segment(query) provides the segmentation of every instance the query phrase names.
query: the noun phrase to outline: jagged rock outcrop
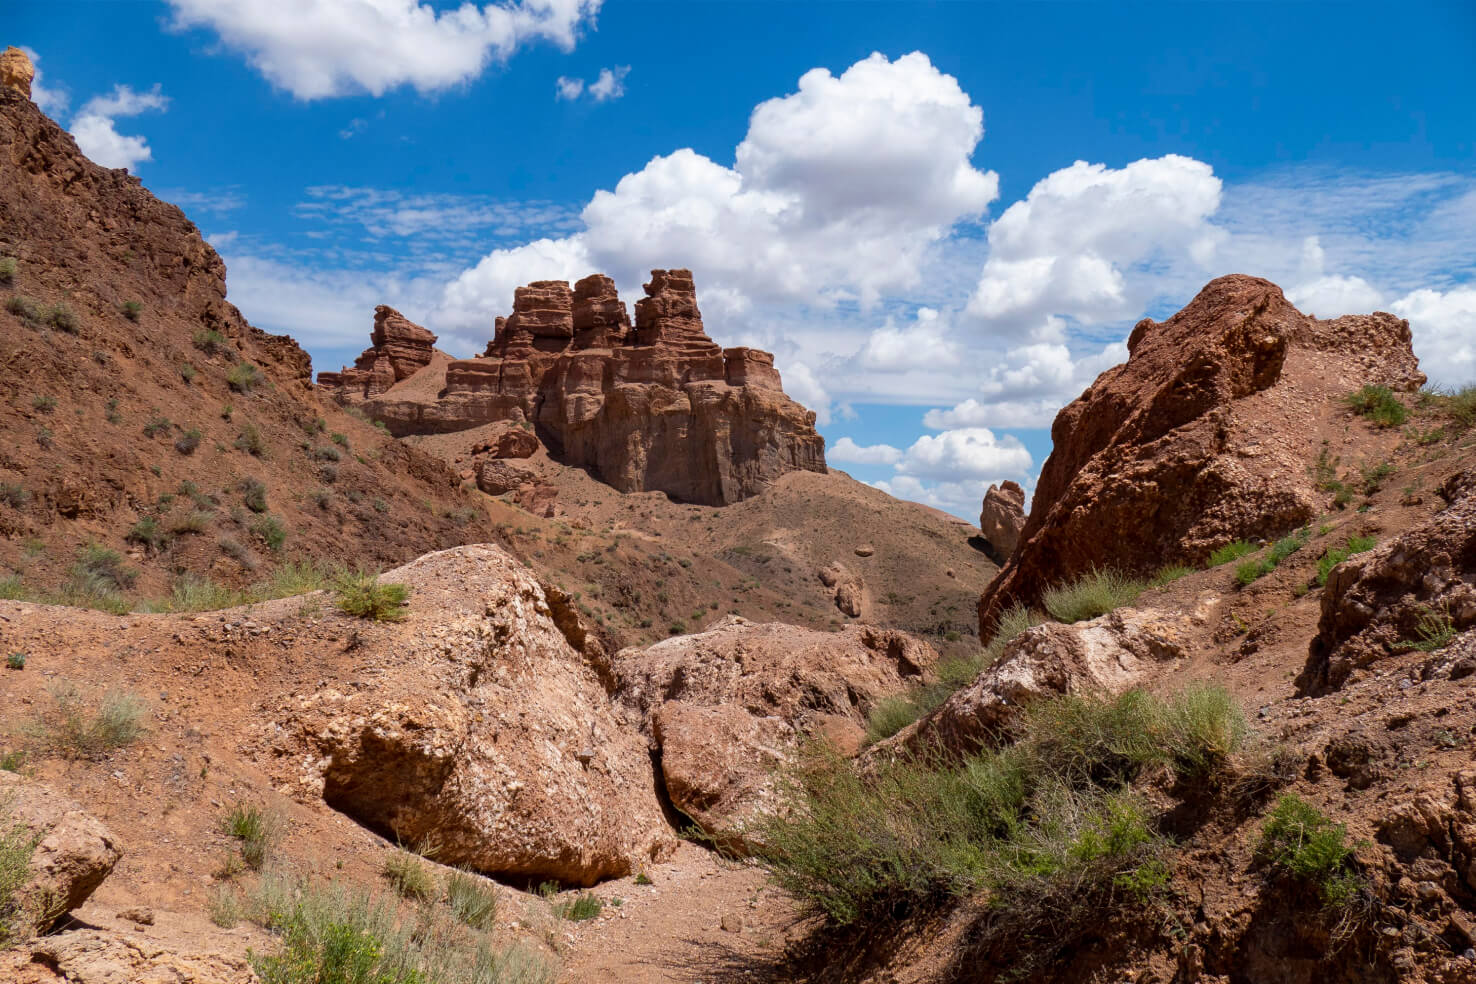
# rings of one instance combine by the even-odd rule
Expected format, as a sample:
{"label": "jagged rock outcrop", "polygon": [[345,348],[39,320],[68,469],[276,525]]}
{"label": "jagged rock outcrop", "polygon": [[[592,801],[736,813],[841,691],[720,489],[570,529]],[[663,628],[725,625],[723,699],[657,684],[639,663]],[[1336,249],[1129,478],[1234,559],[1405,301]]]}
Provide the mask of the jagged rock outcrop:
{"label": "jagged rock outcrop", "polygon": [[356,648],[376,683],[368,688],[324,686],[302,696],[273,722],[267,737],[274,758],[301,770],[288,778],[300,795],[316,797],[374,830],[408,844],[434,839],[438,861],[500,876],[586,885],[629,873],[675,845],[656,798],[645,742],[617,718],[598,677],[558,626],[578,616],[558,610],[528,568],[495,547],[483,545],[432,553],[384,576],[412,589],[408,618],[404,623],[366,623],[357,629]]}
{"label": "jagged rock outcrop", "polygon": [[689,270],[655,270],[631,322],[610,278],[595,274],[574,284],[543,280],[516,289],[512,315],[497,319],[494,336],[482,357],[426,368],[422,374],[445,371],[442,385],[415,383],[396,389],[385,370],[371,370],[383,357],[371,348],[350,371],[321,374],[318,381],[346,403],[367,395],[363,408],[397,435],[455,432],[499,420],[531,422],[552,456],[566,464],[587,468],[620,491],[658,490],[685,501],[722,505],[754,495],[783,473],[795,470],[825,471],[824,442],[814,428],[815,416],[785,395],[771,354],[748,348],[721,348],[706,335]]}
{"label": "jagged rock outcrop", "polygon": [[845,565],[837,561],[830,564],[819,572],[818,577],[825,586],[834,590],[834,600],[837,608],[843,613],[852,617],[858,617],[862,614],[866,596],[864,579],[858,574],[849,570]]}
{"label": "jagged rock outcrop", "polygon": [[1093,620],[1072,624],[1047,623],[1026,630],[1007,645],[998,661],[931,713],[876,748],[875,754],[943,752],[961,756],[1005,739],[1024,708],[1033,701],[1073,693],[1117,694],[1143,683],[1165,662],[1188,658],[1194,615],[1150,609],[1119,609]]}
{"label": "jagged rock outcrop", "polygon": [[0,56],[0,88],[15,89],[29,100],[35,73],[34,66],[25,52],[14,46],[8,46]]}
{"label": "jagged rock outcrop", "polygon": [[772,766],[787,760],[803,735],[823,735],[846,754],[859,750],[867,715],[875,702],[927,676],[938,657],[927,644],[901,632],[853,625],[838,633],[826,633],[778,623],[756,624],[732,615],[703,633],[672,638],[645,648],[621,650],[610,660],[617,696],[644,728],[659,756],[662,778],[673,805],[709,834],[733,847],[742,848],[744,827],[774,800]]}
{"label": "jagged rock outcrop", "polygon": [[479,463],[476,472],[476,481],[479,488],[488,495],[501,495],[537,481],[537,474],[530,469],[514,464],[506,459],[492,458]]}
{"label": "jagged rock outcrop", "polygon": [[11,912],[0,906],[0,947],[7,941],[6,932],[21,940],[48,931],[70,912],[83,904],[113,870],[122,853],[115,835],[73,801],[45,785],[11,772],[0,771],[0,833],[8,833],[13,824],[23,828],[36,843],[29,863],[27,876],[15,888]]}
{"label": "jagged rock outcrop", "polygon": [[1141,320],[1129,336],[1129,361],[1107,371],[1057,415],[1052,428],[1053,450],[1043,468],[1018,548],[979,601],[980,631],[987,635],[1001,612],[1016,602],[1035,604],[1049,584],[1074,578],[1094,568],[1116,568],[1131,574],[1148,574],[1168,563],[1201,563],[1214,548],[1234,540],[1275,537],[1304,524],[1328,506],[1331,496],[1316,487],[1311,468],[1318,456],[1319,426],[1341,412],[1338,399],[1365,384],[1383,384],[1400,391],[1415,391],[1424,381],[1412,351],[1408,323],[1387,313],[1319,320],[1297,312],[1274,283],[1236,274],[1212,281],[1183,309],[1163,323]]}
{"label": "jagged rock outcrop", "polygon": [[980,522],[981,534],[989,545],[992,558],[999,563],[1005,563],[1014,552],[1026,520],[1024,508],[1024,490],[1015,482],[1007,480],[998,485],[991,484],[987,490],[982,503]]}
{"label": "jagged rock outcrop", "polygon": [[1356,555],[1331,570],[1323,591],[1317,635],[1311,641],[1307,662],[1297,682],[1302,695],[1319,695],[1341,688],[1356,671],[1416,643],[1431,647],[1447,632],[1461,632],[1476,628],[1476,473],[1468,471],[1451,476],[1440,489],[1449,506],[1429,520],[1368,551]]}
{"label": "jagged rock outcrop", "polygon": [[318,383],[336,388],[342,402],[357,402],[377,396],[391,388],[395,383],[408,378],[431,362],[437,335],[406,319],[399,311],[381,304],[375,311],[374,327],[371,332],[371,346],[356,359],[354,367],[345,367],[338,372],[321,372],[318,377]]}

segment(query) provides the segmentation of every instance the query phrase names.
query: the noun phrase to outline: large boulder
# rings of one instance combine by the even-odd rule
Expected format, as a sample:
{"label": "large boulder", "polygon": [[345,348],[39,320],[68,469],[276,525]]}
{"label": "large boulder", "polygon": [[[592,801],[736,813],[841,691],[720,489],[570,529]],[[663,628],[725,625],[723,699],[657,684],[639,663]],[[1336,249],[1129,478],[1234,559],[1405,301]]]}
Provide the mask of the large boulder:
{"label": "large boulder", "polygon": [[980,527],[983,538],[989,545],[991,556],[999,563],[1004,563],[1013,554],[1026,521],[1024,506],[1024,491],[1017,483],[1007,480],[998,485],[991,484],[987,490],[981,506]]}
{"label": "large boulder", "polygon": [[1365,553],[1358,554],[1330,571],[1323,593],[1317,633],[1311,643],[1307,662],[1298,680],[1298,691],[1304,695],[1319,695],[1341,688],[1356,671],[1414,643],[1429,645],[1437,641],[1442,626],[1455,633],[1476,628],[1476,472],[1468,471],[1453,475],[1440,489],[1450,506],[1424,523]]}
{"label": "large boulder", "polygon": [[15,894],[11,914],[0,910],[0,943],[7,934],[22,939],[47,931],[71,911],[82,905],[110,873],[122,854],[118,839],[101,823],[81,810],[77,803],[45,785],[11,772],[0,771],[0,835],[10,830],[23,831],[22,838],[35,842],[27,877]]}
{"label": "large boulder", "polygon": [[31,965],[48,967],[47,975],[35,980],[64,981],[76,984],[254,984],[259,981],[246,956],[228,941],[193,938],[161,938],[141,932],[121,933],[89,928],[70,931],[38,940],[29,948]]}
{"label": "large boulder", "polygon": [[967,754],[1005,739],[1025,708],[1033,701],[1070,694],[1117,694],[1143,683],[1166,663],[1187,658],[1198,618],[1181,612],[1123,608],[1086,622],[1071,624],[1048,623],[1025,630],[1007,645],[998,661],[932,712],[876,748],[874,754],[943,752],[952,755]]}
{"label": "large boulder", "polygon": [[279,762],[298,765],[290,780],[301,796],[314,796],[371,828],[408,845],[432,843],[437,861],[498,876],[586,885],[629,873],[675,846],[657,799],[645,741],[616,717],[607,693],[586,658],[564,634],[561,624],[583,645],[586,639],[559,595],[552,601],[530,570],[498,548],[482,544],[429,554],[382,577],[411,588],[408,618],[400,623],[364,622],[353,630],[367,685],[328,683],[295,697],[267,737]]}
{"label": "large boulder", "polygon": [[1140,321],[1128,338],[1128,361],[1107,371],[1056,416],[1052,430],[1053,450],[1044,465],[1018,548],[979,601],[980,631],[987,637],[1001,613],[1016,603],[1035,605],[1047,587],[1104,567],[1144,576],[1169,563],[1202,563],[1213,549],[1233,540],[1275,537],[1308,522],[1331,503],[1312,473],[1323,432],[1340,410],[1340,398],[1368,383],[1414,392],[1424,381],[1412,351],[1409,324],[1387,313],[1319,320],[1299,313],[1269,280],[1237,275],[1214,279],[1182,310],[1164,322]]}
{"label": "large boulder", "polygon": [[902,632],[855,625],[833,634],[777,623],[757,624],[732,615],[707,631],[617,653],[610,664],[618,696],[649,736],[660,761],[662,780],[673,805],[710,835],[732,848],[743,848],[743,830],[773,799],[772,773],[806,736],[823,737],[848,754],[859,750],[867,715],[876,701],[927,677],[938,656],[928,645]]}

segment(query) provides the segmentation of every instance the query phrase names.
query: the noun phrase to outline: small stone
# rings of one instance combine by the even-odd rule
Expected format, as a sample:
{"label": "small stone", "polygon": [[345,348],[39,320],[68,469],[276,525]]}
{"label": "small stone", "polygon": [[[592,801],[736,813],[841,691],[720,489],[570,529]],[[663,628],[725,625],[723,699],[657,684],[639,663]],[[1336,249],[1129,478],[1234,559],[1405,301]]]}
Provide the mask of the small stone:
{"label": "small stone", "polygon": [[854,548],[855,554],[859,557],[871,557],[874,553],[874,547],[868,544],[864,544]]}
{"label": "small stone", "polygon": [[152,910],[146,907],[132,907],[118,912],[118,918],[144,926],[153,926],[155,917]]}
{"label": "small stone", "polygon": [[744,927],[743,919],[740,915],[732,913],[724,914],[721,920],[721,927],[725,932],[734,933],[741,933]]}

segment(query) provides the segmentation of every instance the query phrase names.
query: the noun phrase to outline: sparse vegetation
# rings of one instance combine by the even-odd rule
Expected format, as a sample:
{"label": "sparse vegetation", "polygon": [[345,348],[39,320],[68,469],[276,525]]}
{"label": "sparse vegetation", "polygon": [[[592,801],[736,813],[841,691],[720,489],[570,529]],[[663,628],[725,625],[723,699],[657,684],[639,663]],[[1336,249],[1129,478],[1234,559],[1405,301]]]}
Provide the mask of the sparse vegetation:
{"label": "sparse vegetation", "polygon": [[7,669],[19,671],[24,670],[27,660],[27,653],[23,651],[13,651],[6,656],[5,664]]}
{"label": "sparse vegetation", "polygon": [[1091,571],[1072,582],[1055,586],[1045,591],[1042,604],[1053,619],[1069,624],[1098,617],[1120,607],[1131,604],[1147,588],[1144,583],[1109,569]]}
{"label": "sparse vegetation", "polygon": [[39,412],[49,414],[55,411],[57,404],[56,399],[48,394],[34,394],[31,401],[32,408]]}
{"label": "sparse vegetation", "polygon": [[177,452],[184,455],[192,455],[199,445],[202,437],[200,430],[191,428],[177,437],[174,445]]}
{"label": "sparse vegetation", "polygon": [[139,301],[133,300],[129,300],[121,305],[120,309],[122,314],[130,321],[137,321],[142,311],[142,305]]}
{"label": "sparse vegetation", "polygon": [[242,861],[252,870],[261,871],[270,856],[280,833],[280,822],[277,816],[255,804],[237,803],[225,817],[222,825],[225,833],[238,841]]}
{"label": "sparse vegetation", "polygon": [[12,284],[16,275],[18,267],[16,259],[8,257],[0,257],[0,284],[8,286]]}
{"label": "sparse vegetation", "polygon": [[167,417],[159,416],[154,416],[144,425],[143,432],[146,437],[152,438],[161,433],[166,433],[172,429],[172,423]]}
{"label": "sparse vegetation", "polygon": [[1230,543],[1218,548],[1211,553],[1209,560],[1209,566],[1216,567],[1234,561],[1254,552],[1258,549],[1254,544],[1243,540]]}
{"label": "sparse vegetation", "polygon": [[57,303],[47,310],[45,316],[46,323],[57,330],[70,334],[77,335],[80,330],[80,324],[74,311],[64,303]]}
{"label": "sparse vegetation", "polygon": [[1271,572],[1291,555],[1304,547],[1309,541],[1311,533],[1309,528],[1304,528],[1276,541],[1267,552],[1266,557],[1245,561],[1236,567],[1236,581],[1242,586],[1246,586]]}
{"label": "sparse vegetation", "polygon": [[596,917],[603,911],[603,903],[601,899],[592,893],[586,892],[580,894],[573,899],[555,904],[553,908],[556,915],[563,919],[570,921],[585,921]]}
{"label": "sparse vegetation", "polygon": [[265,443],[259,430],[253,423],[244,424],[234,443],[235,448],[246,452],[256,457],[263,457],[265,452]]}
{"label": "sparse vegetation", "polygon": [[22,914],[20,910],[19,891],[31,877],[30,863],[41,838],[12,816],[9,802],[0,801],[0,951],[7,949],[18,935],[16,924]]}
{"label": "sparse vegetation", "polygon": [[415,855],[402,849],[394,849],[386,857],[380,872],[401,897],[427,902],[439,896],[439,889],[434,873]]}
{"label": "sparse vegetation", "polygon": [[227,348],[227,340],[219,331],[202,329],[195,332],[192,339],[194,347],[209,356],[213,356]]}
{"label": "sparse vegetation", "polygon": [[197,375],[197,371],[193,365],[189,363],[183,363],[179,370],[181,378],[187,385],[192,385]]}
{"label": "sparse vegetation", "polygon": [[24,507],[30,501],[30,493],[23,487],[15,483],[0,483],[0,502],[17,509]]}
{"label": "sparse vegetation", "polygon": [[263,514],[253,521],[250,528],[252,533],[260,539],[272,552],[281,551],[287,536],[287,529],[284,523],[276,516],[269,514]]}
{"label": "sparse vegetation", "polygon": [[122,690],[108,690],[92,708],[74,686],[62,680],[47,686],[51,701],[37,710],[27,729],[39,747],[48,753],[71,759],[100,759],[115,749],[127,747],[146,732],[144,721],[148,712],[143,700],[136,695]]}
{"label": "sparse vegetation", "polygon": [[495,886],[488,880],[467,871],[455,870],[446,878],[446,899],[453,915],[462,923],[475,929],[487,930],[492,928],[496,919],[497,899]]}
{"label": "sparse vegetation", "polygon": [[1161,588],[1195,572],[1195,568],[1183,565],[1168,565],[1158,570],[1154,575],[1150,583],[1151,587]]}
{"label": "sparse vegetation", "polygon": [[1429,652],[1442,648],[1456,636],[1454,621],[1446,609],[1423,606],[1415,624],[1416,639],[1404,641],[1402,645],[1408,649]]}
{"label": "sparse vegetation", "polygon": [[823,746],[815,746],[778,778],[783,807],[754,822],[759,859],[784,890],[836,923],[889,919],[901,906],[989,890],[1001,909],[1038,907],[1041,897],[1060,891],[1106,895],[1122,879],[1151,885],[1145,866],[1157,864],[1168,846],[1154,831],[1148,807],[1130,785],[1147,767],[1166,766],[1183,776],[1204,778],[1221,770],[1242,743],[1246,725],[1235,701],[1220,689],[1198,688],[1164,701],[1135,690],[1111,699],[1070,696],[1031,705],[1025,713],[1016,744],[972,755],[953,765],[930,757],[883,762],[863,774]]}
{"label": "sparse vegetation", "polygon": [[358,571],[345,570],[338,573],[333,580],[333,589],[337,595],[336,604],[339,609],[349,615],[379,621],[401,621],[406,617],[410,590],[406,584],[395,582],[381,582],[377,574]]}
{"label": "sparse vegetation", "polygon": [[232,390],[241,393],[248,393],[264,381],[264,376],[256,366],[243,360],[239,362],[228,374],[226,378],[227,383]]}
{"label": "sparse vegetation", "polygon": [[1433,411],[1444,419],[1453,432],[1462,433],[1476,425],[1476,383],[1459,389],[1447,390],[1428,388],[1420,393],[1420,405]]}
{"label": "sparse vegetation", "polygon": [[1343,398],[1345,405],[1356,414],[1364,417],[1379,427],[1384,428],[1403,425],[1408,418],[1408,410],[1390,388],[1380,385],[1366,385]]}
{"label": "sparse vegetation", "polygon": [[152,516],[144,516],[133,525],[125,538],[127,542],[138,544],[151,553],[156,553],[168,545],[170,539],[167,531],[163,529],[156,518]]}
{"label": "sparse vegetation", "polygon": [[1288,793],[1281,796],[1262,829],[1258,852],[1274,869],[1317,886],[1325,905],[1338,908],[1351,901],[1360,889],[1360,881],[1351,869],[1353,852],[1348,843],[1345,825],[1335,824],[1310,803],[1295,794]]}
{"label": "sparse vegetation", "polygon": [[266,485],[256,478],[246,478],[241,481],[239,487],[243,497],[243,501],[247,508],[256,513],[265,513],[268,509]]}
{"label": "sparse vegetation", "polygon": [[1332,569],[1356,554],[1369,550],[1377,543],[1373,537],[1353,536],[1344,546],[1330,548],[1319,558],[1317,574],[1315,580],[1316,586],[1325,586]]}
{"label": "sparse vegetation", "polygon": [[241,900],[236,890],[230,884],[220,884],[215,887],[207,901],[208,913],[212,923],[222,928],[231,929],[239,923],[243,915]]}

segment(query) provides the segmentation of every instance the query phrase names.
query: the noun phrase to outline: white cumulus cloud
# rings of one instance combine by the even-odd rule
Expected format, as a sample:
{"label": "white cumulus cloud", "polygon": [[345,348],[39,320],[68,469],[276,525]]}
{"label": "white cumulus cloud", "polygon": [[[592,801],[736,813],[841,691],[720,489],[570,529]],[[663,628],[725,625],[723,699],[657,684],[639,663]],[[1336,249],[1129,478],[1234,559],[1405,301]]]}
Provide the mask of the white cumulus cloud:
{"label": "white cumulus cloud", "polygon": [[902,460],[903,452],[897,448],[886,444],[880,444],[868,446],[861,446],[855,443],[851,437],[847,436],[839,439],[827,452],[827,459],[835,462],[872,465],[894,465]]}
{"label": "white cumulus cloud", "polygon": [[119,134],[115,118],[137,115],[149,111],[164,111],[169,101],[161,92],[160,85],[156,84],[147,92],[136,92],[127,85],[116,85],[112,93],[92,98],[81,107],[71,122],[70,130],[80,149],[95,162],[106,167],[135,169],[139,163],[152,159],[152,152],[144,137]]}
{"label": "white cumulus cloud", "polygon": [[572,101],[586,95],[595,102],[604,102],[622,97],[625,93],[624,81],[630,71],[629,65],[601,69],[595,80],[586,84],[583,78],[560,76],[556,81],[556,97],[561,100]]}
{"label": "white cumulus cloud", "polygon": [[1415,352],[1419,358],[1421,368],[1435,386],[1456,387],[1476,383],[1476,287],[1463,286],[1446,291],[1423,289],[1414,291],[1390,304],[1391,311],[1410,322]]}
{"label": "white cumulus cloud", "polygon": [[272,83],[304,101],[367,92],[376,96],[404,84],[426,93],[443,90],[476,78],[493,60],[504,61],[525,44],[546,40],[567,51],[575,45],[581,27],[596,16],[602,0],[512,0],[480,6],[469,3],[444,11],[417,0],[312,0],[287,4],[277,0],[170,0],[175,28],[209,28],[228,46],[244,53],[249,63]]}

